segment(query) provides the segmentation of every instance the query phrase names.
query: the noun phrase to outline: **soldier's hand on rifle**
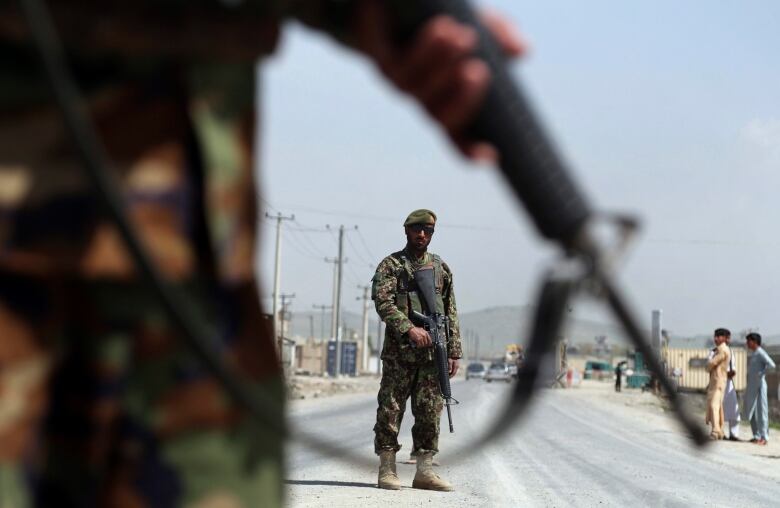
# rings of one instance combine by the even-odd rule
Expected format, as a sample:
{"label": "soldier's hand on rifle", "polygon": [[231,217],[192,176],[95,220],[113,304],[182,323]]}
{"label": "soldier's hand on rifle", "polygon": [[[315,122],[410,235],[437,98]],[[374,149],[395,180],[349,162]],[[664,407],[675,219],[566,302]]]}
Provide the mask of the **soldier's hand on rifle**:
{"label": "soldier's hand on rifle", "polygon": [[413,327],[408,331],[408,335],[411,340],[419,347],[432,347],[432,342],[431,337],[425,329],[421,327]]}
{"label": "soldier's hand on rifle", "polygon": [[[475,160],[495,160],[497,156],[491,145],[469,139],[465,134],[465,129],[478,109],[487,90],[490,79],[490,71],[482,61],[471,56],[477,42],[477,34],[472,28],[462,24],[447,16],[436,16],[426,23],[407,47],[399,48],[392,42],[387,15],[379,1],[370,0],[363,3],[359,10],[357,31],[358,47],[373,59],[383,74],[401,90],[415,97],[431,116],[442,126],[450,138],[464,155]],[[483,13],[482,20],[508,57],[518,57],[525,53],[526,45],[510,23],[504,18],[494,13]]]}
{"label": "soldier's hand on rifle", "polygon": [[458,371],[459,367],[459,360],[450,358],[449,360],[448,358],[449,366],[449,377],[451,378],[455,376]]}

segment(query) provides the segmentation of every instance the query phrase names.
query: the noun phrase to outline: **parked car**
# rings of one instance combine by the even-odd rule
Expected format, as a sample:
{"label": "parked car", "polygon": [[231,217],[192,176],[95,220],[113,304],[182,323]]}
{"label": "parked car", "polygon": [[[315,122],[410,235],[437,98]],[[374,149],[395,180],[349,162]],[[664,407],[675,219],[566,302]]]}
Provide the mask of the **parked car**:
{"label": "parked car", "polygon": [[467,366],[465,376],[466,380],[469,380],[471,378],[475,378],[484,379],[486,373],[486,369],[482,363],[471,363]]}
{"label": "parked car", "polygon": [[586,362],[584,373],[584,379],[606,380],[610,380],[614,379],[614,368],[611,363],[604,361],[590,360]]}
{"label": "parked car", "polygon": [[488,383],[494,381],[501,381],[510,382],[512,378],[508,364],[502,363],[493,363],[489,368],[484,378]]}

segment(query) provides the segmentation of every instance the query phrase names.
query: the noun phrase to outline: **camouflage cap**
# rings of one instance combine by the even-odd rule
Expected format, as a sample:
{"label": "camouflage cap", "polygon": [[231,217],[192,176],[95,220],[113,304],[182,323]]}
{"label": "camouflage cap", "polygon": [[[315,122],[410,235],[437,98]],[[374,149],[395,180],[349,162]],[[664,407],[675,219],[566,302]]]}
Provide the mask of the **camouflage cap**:
{"label": "camouflage cap", "polygon": [[435,225],[437,218],[436,214],[430,210],[424,209],[419,209],[410,213],[406,219],[403,225],[408,226],[414,224],[428,224]]}

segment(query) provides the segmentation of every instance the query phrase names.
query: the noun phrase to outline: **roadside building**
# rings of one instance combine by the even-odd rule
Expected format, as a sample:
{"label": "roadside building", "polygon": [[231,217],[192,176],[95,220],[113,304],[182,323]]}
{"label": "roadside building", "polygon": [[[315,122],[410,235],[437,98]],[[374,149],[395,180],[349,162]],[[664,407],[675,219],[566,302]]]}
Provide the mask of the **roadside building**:
{"label": "roadside building", "polygon": [[[666,373],[673,374],[677,381],[678,389],[682,390],[701,391],[706,390],[709,382],[709,374],[706,370],[710,349],[706,348],[668,348],[665,352]],[[731,347],[736,373],[734,380],[736,391],[742,391],[746,388],[747,370],[747,351],[743,347]]]}

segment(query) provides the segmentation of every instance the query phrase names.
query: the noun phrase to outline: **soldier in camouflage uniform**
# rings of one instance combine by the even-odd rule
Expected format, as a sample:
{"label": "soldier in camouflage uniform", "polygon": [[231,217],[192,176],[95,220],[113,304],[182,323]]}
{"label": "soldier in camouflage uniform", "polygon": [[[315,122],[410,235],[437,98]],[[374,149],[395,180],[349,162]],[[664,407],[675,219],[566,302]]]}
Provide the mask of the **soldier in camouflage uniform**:
{"label": "soldier in camouflage uniform", "polygon": [[386,334],[382,353],[383,371],[378,398],[377,420],[375,426],[375,451],[380,457],[379,488],[398,490],[401,486],[395,470],[395,456],[400,447],[397,438],[407,401],[411,395],[414,419],[412,455],[416,457],[417,470],[413,483],[414,488],[447,491],[452,490],[452,486],[432,471],[432,457],[438,450],[439,423],[443,405],[429,334],[422,328],[415,326],[409,319],[411,311],[423,312],[421,298],[417,293],[414,278],[415,271],[423,267],[433,267],[437,304],[436,311],[448,317],[450,333],[447,342],[450,377],[456,374],[462,354],[456,305],[451,271],[438,255],[426,251],[435,229],[436,216],[431,210],[420,209],[411,213],[404,223],[407,243],[404,249],[387,257],[379,264],[373,279],[372,295],[380,318],[386,323]]}
{"label": "soldier in camouflage uniform", "polygon": [[[126,249],[86,180],[30,46],[26,23],[15,1],[0,4],[0,276],[0,508],[47,506],[209,507],[280,506],[282,499],[282,456],[279,436],[265,426],[249,428],[245,416],[181,343],[151,291],[140,282]],[[467,153],[475,155],[480,145],[466,143],[458,134],[478,104],[488,78],[465,73],[474,33],[449,18],[439,16],[424,26],[414,44],[401,51],[392,46],[383,28],[387,23],[374,1],[292,0],[221,2],[214,0],[61,0],[51,3],[57,29],[66,46],[68,61],[86,98],[86,108],[118,175],[132,224],[161,273],[218,331],[213,347],[245,382],[279,400],[269,411],[282,419],[283,384],[268,322],[262,318],[255,277],[256,188],[251,169],[254,118],[255,70],[257,58],[274,50],[281,21],[290,17],[327,32],[368,54],[392,82],[420,100],[431,112]]]}

